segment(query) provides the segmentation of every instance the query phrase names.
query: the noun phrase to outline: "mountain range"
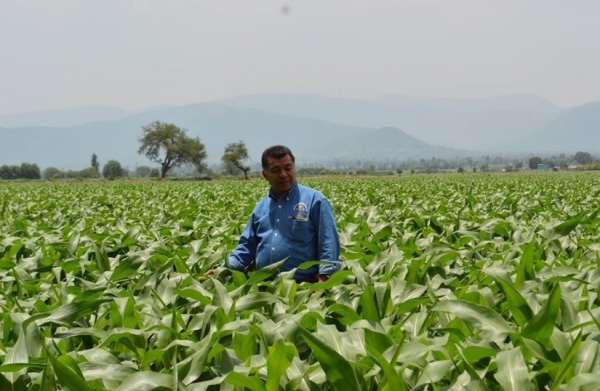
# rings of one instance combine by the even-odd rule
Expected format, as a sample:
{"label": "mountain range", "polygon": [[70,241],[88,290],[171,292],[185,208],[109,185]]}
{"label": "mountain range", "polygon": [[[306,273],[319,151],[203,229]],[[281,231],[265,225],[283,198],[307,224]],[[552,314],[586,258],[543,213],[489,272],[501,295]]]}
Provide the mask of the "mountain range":
{"label": "mountain range", "polygon": [[477,99],[423,98],[400,95],[386,95],[370,100],[345,99],[303,94],[261,94],[236,97],[219,101],[176,106],[156,107],[134,112],[108,107],[97,107],[6,115],[0,115],[0,164],[36,163],[42,167],[54,166],[63,169],[79,169],[88,166],[92,153],[97,153],[101,162],[116,158],[125,166],[150,165],[150,161],[137,153],[141,127],[155,120],[170,122],[187,129],[190,136],[199,137],[206,146],[209,163],[217,163],[227,143],[243,140],[248,147],[253,163],[257,163],[264,147],[275,144],[287,144],[303,164],[330,164],[335,160],[403,160],[407,158],[444,158],[499,153],[572,153],[582,150],[594,153],[600,149],[600,101],[571,108],[562,108],[534,95],[523,94]]}

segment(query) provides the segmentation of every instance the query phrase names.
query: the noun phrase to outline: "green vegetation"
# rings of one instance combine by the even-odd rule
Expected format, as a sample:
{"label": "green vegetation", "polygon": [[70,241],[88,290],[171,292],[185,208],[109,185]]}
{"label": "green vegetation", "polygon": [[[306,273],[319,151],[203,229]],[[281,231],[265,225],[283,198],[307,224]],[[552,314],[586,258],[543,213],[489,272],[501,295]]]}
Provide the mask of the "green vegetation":
{"label": "green vegetation", "polygon": [[[114,160],[109,160],[103,167],[102,175],[105,178],[111,179],[118,178],[125,176],[125,173],[121,165],[118,161]],[[93,166],[92,169],[94,169]]]}
{"label": "green vegetation", "polygon": [[100,171],[100,163],[99,163],[97,155],[94,153],[93,152],[91,159],[91,167],[93,167],[96,172],[96,173],[99,177]]}
{"label": "green vegetation", "polygon": [[529,168],[532,169],[537,169],[539,165],[543,163],[543,159],[540,157],[534,156],[536,157],[531,157],[529,160]]}
{"label": "green vegetation", "polygon": [[39,165],[25,162],[20,165],[4,165],[0,166],[0,179],[40,179],[41,175]]}
{"label": "green vegetation", "polygon": [[165,178],[168,171],[183,164],[190,164],[195,166],[198,172],[202,172],[206,168],[204,160],[207,158],[205,147],[198,137],[192,138],[187,136],[187,130],[178,127],[171,123],[164,123],[159,121],[155,121],[143,127],[143,135],[139,140],[141,144],[138,153],[143,154],[150,160],[160,164],[161,168],[161,178]]}
{"label": "green vegetation", "polygon": [[221,159],[223,166],[226,172],[232,174],[238,169],[244,172],[245,179],[249,179],[248,176],[248,172],[250,171],[250,167],[244,165],[243,162],[250,158],[246,145],[243,141],[238,141],[240,142],[226,144],[228,145],[224,148],[224,153]]}
{"label": "green vegetation", "polygon": [[204,277],[203,272],[217,265],[234,246],[255,202],[266,193],[265,181],[254,181],[1,184],[0,194],[0,390],[205,390],[209,389],[290,390],[407,390],[415,389],[566,390],[599,389],[600,352],[599,233],[600,182],[596,173],[518,174],[487,175],[407,175],[370,179],[311,179],[304,182],[323,191],[331,200],[338,220],[344,267],[325,283],[297,285],[288,273],[268,279],[275,269],[229,274],[219,267],[215,277]]}

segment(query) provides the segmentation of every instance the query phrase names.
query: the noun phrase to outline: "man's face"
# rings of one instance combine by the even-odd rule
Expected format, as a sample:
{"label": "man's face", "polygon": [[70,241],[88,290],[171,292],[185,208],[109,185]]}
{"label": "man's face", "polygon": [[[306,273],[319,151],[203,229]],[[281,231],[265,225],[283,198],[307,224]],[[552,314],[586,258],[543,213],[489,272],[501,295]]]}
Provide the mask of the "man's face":
{"label": "man's face", "polygon": [[276,196],[278,197],[289,190],[294,184],[296,179],[295,166],[289,154],[279,159],[271,157],[267,157],[267,168],[262,170],[262,175],[270,184]]}

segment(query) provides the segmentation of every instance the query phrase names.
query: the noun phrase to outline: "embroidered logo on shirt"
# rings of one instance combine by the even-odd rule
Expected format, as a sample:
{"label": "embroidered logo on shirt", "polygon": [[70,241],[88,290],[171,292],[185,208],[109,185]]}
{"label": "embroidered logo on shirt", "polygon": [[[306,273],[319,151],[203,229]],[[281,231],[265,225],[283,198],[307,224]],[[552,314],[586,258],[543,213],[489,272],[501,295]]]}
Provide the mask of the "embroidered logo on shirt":
{"label": "embroidered logo on shirt", "polygon": [[299,220],[308,220],[308,209],[305,203],[300,203],[296,205],[295,205],[293,209],[294,214],[291,218]]}

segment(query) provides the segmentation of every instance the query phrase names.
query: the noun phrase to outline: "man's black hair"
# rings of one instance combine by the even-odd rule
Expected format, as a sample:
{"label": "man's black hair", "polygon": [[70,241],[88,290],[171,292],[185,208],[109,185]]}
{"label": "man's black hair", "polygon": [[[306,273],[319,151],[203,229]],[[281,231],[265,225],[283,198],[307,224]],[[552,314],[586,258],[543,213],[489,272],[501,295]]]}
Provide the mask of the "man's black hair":
{"label": "man's black hair", "polygon": [[295,163],[295,158],[290,149],[284,146],[280,145],[276,145],[268,148],[263,152],[261,160],[262,167],[265,171],[268,167],[268,159],[269,157],[277,159],[283,158],[287,155],[289,155],[293,163]]}

